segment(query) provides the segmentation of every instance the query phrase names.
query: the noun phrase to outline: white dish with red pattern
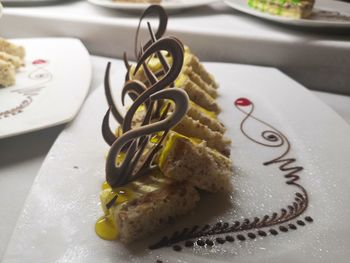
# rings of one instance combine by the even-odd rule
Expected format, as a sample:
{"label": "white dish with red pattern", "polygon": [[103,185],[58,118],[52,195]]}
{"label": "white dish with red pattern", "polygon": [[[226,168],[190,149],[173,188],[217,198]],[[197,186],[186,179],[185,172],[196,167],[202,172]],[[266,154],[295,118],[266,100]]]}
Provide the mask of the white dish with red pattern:
{"label": "white dish with red pattern", "polygon": [[90,55],[80,40],[67,38],[38,38],[36,39],[18,39],[10,40],[14,43],[24,46],[26,50],[25,67],[19,69],[16,75],[16,84],[12,86],[0,89],[0,138],[13,136],[49,127],[67,122],[73,119],[77,113],[85,98],[89,89],[91,73]]}

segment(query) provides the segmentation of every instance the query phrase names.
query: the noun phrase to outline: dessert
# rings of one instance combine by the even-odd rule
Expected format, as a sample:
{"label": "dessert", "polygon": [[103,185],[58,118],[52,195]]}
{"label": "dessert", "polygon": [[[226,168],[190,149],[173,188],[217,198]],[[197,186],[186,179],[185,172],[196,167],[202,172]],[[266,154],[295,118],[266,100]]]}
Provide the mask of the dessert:
{"label": "dessert", "polygon": [[3,86],[9,86],[15,83],[15,67],[10,63],[0,59],[0,87]]}
{"label": "dessert", "polygon": [[14,44],[0,37],[0,87],[4,87],[9,86],[15,84],[15,77],[16,69],[24,65],[23,59],[25,55],[25,51],[23,47]]}
{"label": "dessert", "polygon": [[11,55],[19,57],[22,61],[24,59],[25,55],[25,51],[24,47],[16,45],[10,42],[3,38],[0,38],[0,51],[3,52],[7,53]]}
{"label": "dessert", "polygon": [[311,15],[314,3],[314,0],[274,0],[270,1],[256,0],[248,0],[248,5],[253,8],[258,10],[264,12],[274,15],[276,15],[293,18],[306,18]]}
{"label": "dessert", "polygon": [[[175,37],[162,37],[166,23],[165,11],[160,6],[152,6],[145,11],[141,19],[147,14],[154,13],[161,17],[158,30],[155,35],[149,25],[151,40],[142,47],[139,53],[136,49],[137,64],[131,67],[125,57],[127,71],[126,80],[122,92],[122,102],[128,94],[133,101],[124,117],[119,111],[113,100],[109,79],[110,63],[107,67],[105,78],[105,92],[109,108],[103,120],[102,133],[105,140],[111,147],[106,159],[106,179],[100,197],[103,210],[105,215],[98,220],[95,228],[98,235],[105,239],[118,239],[124,243],[129,243],[149,235],[171,223],[178,217],[187,214],[192,211],[200,200],[200,190],[212,192],[232,191],[231,179],[232,173],[232,163],[228,156],[230,152],[230,141],[224,137],[225,127],[215,118],[220,109],[215,100],[218,86],[213,77],[205,69],[196,57]],[[110,111],[120,125],[116,132],[110,131],[109,120]]]}

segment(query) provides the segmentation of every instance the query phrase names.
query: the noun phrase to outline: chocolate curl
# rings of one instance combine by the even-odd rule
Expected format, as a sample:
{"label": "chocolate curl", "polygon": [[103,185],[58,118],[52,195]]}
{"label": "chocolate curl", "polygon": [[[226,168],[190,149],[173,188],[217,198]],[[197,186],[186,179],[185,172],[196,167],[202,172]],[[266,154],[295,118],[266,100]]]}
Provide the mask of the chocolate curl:
{"label": "chocolate curl", "polygon": [[130,72],[131,66],[128,60],[126,52],[124,52],[123,55],[123,61],[125,66],[127,70],[125,77],[125,82],[129,81],[130,79]]}
{"label": "chocolate curl", "polygon": [[131,120],[139,106],[145,102],[149,97],[151,95],[160,90],[164,89],[174,82],[180,73],[183,63],[184,56],[182,47],[179,43],[171,38],[162,38],[156,42],[151,45],[143,54],[140,59],[135,69],[137,71],[146,59],[157,51],[164,50],[170,53],[173,59],[173,62],[168,72],[167,71],[163,78],[150,87],[143,93],[138,97],[128,111],[125,116],[126,122],[123,123],[123,132],[129,131],[131,128]]}
{"label": "chocolate curl", "polygon": [[107,144],[111,146],[117,138],[117,137],[111,130],[109,124],[109,119],[110,111],[111,109],[109,108],[106,113],[103,119],[102,128],[102,134],[104,139]]}
{"label": "chocolate curl", "polygon": [[[177,89],[166,89],[156,92],[150,96],[150,101],[163,100],[165,99],[174,101],[175,107],[173,112],[164,119],[157,122],[136,128],[133,129],[125,133],[114,142],[108,154],[106,164],[106,180],[111,187],[117,187],[125,184],[149,172],[155,168],[152,164],[153,159],[165,137],[168,131],[183,119],[183,118],[187,112],[189,102],[188,95],[183,90]],[[149,142],[151,135],[164,131],[164,132],[156,147],[157,150],[152,150],[145,153],[146,146]],[[131,143],[121,164],[116,166],[115,161],[117,157],[121,152],[123,148],[127,143]],[[144,153],[147,156],[146,161],[140,165],[137,164]],[[142,137],[146,138],[141,146],[137,147],[137,140]],[[135,167],[142,167],[138,169]]]}
{"label": "chocolate curl", "polygon": [[109,106],[114,117],[120,125],[123,123],[124,119],[122,115],[119,111],[116,105],[112,96],[110,81],[110,74],[111,62],[108,62],[105,73],[104,84],[105,95]]}
{"label": "chocolate curl", "polygon": [[[145,10],[140,18],[135,38],[135,58],[138,60],[141,55],[139,52],[137,48],[138,47],[139,33],[141,25],[142,20],[146,17],[152,15],[156,15],[159,21],[159,23],[157,31],[155,34],[156,39],[157,39],[161,38],[164,34],[166,30],[167,26],[168,18],[167,14],[163,7],[159,5],[151,5]],[[152,44],[152,40],[150,40],[143,46],[145,50],[146,49]]]}

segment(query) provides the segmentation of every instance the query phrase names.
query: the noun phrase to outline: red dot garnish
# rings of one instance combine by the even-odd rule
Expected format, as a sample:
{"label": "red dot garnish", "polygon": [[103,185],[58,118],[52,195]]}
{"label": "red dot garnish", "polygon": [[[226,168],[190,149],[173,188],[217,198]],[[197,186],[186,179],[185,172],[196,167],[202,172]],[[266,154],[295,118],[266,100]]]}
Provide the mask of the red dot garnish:
{"label": "red dot garnish", "polygon": [[246,98],[239,98],[235,101],[235,105],[240,106],[248,106],[252,104],[250,100]]}
{"label": "red dot garnish", "polygon": [[36,65],[40,64],[44,64],[48,62],[47,61],[43,59],[37,59],[33,61],[32,64]]}

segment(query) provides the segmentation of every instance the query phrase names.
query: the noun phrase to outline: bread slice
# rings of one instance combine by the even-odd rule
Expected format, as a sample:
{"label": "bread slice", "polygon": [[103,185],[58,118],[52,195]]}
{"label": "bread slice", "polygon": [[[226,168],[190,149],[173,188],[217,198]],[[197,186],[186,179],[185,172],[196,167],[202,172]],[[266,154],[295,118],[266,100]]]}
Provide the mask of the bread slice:
{"label": "bread slice", "polygon": [[160,169],[165,176],[180,181],[180,182],[185,180],[197,187],[197,188],[211,192],[227,192],[232,191],[231,177],[232,175],[232,164],[231,160],[218,152],[208,147],[205,141],[200,141],[188,138],[175,132],[170,132],[165,143],[164,148],[159,157],[159,162],[158,162]]}
{"label": "bread slice", "polygon": [[0,60],[0,87],[6,87],[15,84],[15,67],[10,63],[3,60]]}
{"label": "bread slice", "polygon": [[25,51],[24,47],[14,44],[6,40],[7,39],[0,38],[0,51],[3,52],[7,53],[11,55],[19,57],[22,61],[24,59],[25,55]]}
{"label": "bread slice", "polygon": [[160,230],[173,222],[175,218],[188,213],[192,211],[199,199],[199,195],[196,189],[190,184],[169,179],[159,174],[144,177],[129,184],[121,188],[121,192],[127,192],[127,199],[122,196],[117,197],[122,199],[121,203],[117,203],[110,208],[106,208],[108,203],[119,189],[107,189],[103,191],[100,197],[106,215],[110,215],[118,231],[118,239],[122,242],[126,244],[136,240],[140,239]]}

